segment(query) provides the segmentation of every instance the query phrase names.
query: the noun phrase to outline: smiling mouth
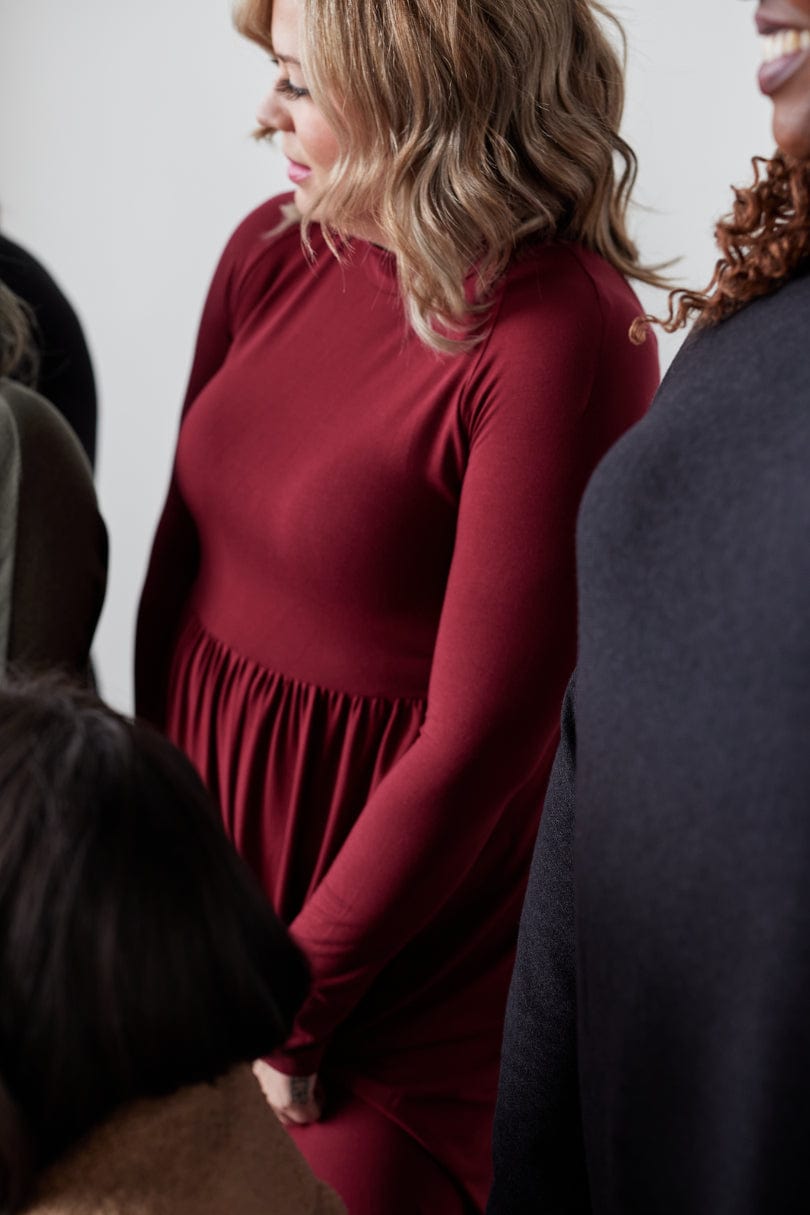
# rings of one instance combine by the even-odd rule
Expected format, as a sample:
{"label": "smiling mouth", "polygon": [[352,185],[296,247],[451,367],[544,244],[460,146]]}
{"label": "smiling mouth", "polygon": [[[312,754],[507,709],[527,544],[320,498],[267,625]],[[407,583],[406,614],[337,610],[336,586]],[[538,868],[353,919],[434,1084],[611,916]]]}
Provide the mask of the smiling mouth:
{"label": "smiling mouth", "polygon": [[791,56],[799,52],[810,49],[810,30],[786,29],[781,29],[774,32],[762,35],[760,41],[763,53],[763,63],[769,64],[777,60]]}
{"label": "smiling mouth", "polygon": [[763,46],[763,61],[758,72],[758,81],[760,89],[765,96],[774,96],[805,64],[810,54],[810,31],[783,27],[777,30],[763,31],[761,39]]}

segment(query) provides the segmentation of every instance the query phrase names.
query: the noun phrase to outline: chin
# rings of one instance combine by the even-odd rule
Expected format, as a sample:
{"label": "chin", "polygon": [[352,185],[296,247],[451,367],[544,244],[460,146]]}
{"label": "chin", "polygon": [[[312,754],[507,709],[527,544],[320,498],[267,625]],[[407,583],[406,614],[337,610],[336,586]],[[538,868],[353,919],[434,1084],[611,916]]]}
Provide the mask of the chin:
{"label": "chin", "polygon": [[294,204],[301,215],[305,216],[308,221],[320,223],[323,219],[323,207],[316,205],[315,192],[308,181],[297,186],[294,195]]}
{"label": "chin", "polygon": [[777,112],[774,118],[773,127],[774,138],[780,150],[785,154],[796,159],[810,159],[810,112],[802,118],[788,119],[782,118]]}

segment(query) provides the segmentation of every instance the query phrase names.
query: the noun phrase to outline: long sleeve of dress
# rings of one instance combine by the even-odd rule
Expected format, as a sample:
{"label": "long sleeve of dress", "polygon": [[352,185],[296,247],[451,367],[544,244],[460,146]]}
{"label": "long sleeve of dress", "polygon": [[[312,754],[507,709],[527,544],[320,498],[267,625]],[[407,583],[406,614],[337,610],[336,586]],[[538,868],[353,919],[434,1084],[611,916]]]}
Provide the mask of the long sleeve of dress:
{"label": "long sleeve of dress", "polygon": [[291,926],[312,967],[314,987],[287,1048],[273,1060],[283,1071],[314,1071],[330,1034],[343,1021],[383,968],[436,915],[486,849],[491,832],[540,764],[550,762],[565,685],[574,664],[575,577],[573,540],[577,508],[589,473],[606,447],[643,407],[633,404],[622,421],[598,399],[603,322],[598,295],[580,271],[575,292],[568,274],[548,278],[540,304],[513,298],[494,324],[500,346],[482,349],[467,388],[469,455],[463,482],[454,551],[434,653],[424,724],[420,736],[374,791],[327,874]]}
{"label": "long sleeve of dress", "polygon": [[[137,627],[138,641],[135,658],[135,699],[137,713],[161,729],[165,724],[165,694],[172,646],[183,605],[187,599],[197,567],[198,547],[195,525],[179,491],[174,469],[155,538],[140,602]],[[232,340],[231,315],[231,295],[234,261],[233,238],[224,252],[213,277],[203,311],[181,420],[201,390],[214,376],[224,361]]]}
{"label": "long sleeve of dress", "polygon": [[577,1095],[575,931],[573,864],[575,821],[575,691],[573,678],[564,703],[561,740],[550,779],[521,920],[516,961],[508,998],[493,1142],[494,1182],[487,1209],[488,1215],[582,1215],[590,1212]]}

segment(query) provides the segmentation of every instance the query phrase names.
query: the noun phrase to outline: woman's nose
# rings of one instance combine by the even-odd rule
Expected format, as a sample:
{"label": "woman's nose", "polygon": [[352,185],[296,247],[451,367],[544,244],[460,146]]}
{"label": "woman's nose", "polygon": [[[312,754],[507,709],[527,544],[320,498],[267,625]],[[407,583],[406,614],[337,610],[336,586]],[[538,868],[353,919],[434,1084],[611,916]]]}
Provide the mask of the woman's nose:
{"label": "woman's nose", "polygon": [[262,98],[256,113],[256,118],[259,125],[263,127],[278,129],[290,129],[290,121],[287,109],[274,87]]}

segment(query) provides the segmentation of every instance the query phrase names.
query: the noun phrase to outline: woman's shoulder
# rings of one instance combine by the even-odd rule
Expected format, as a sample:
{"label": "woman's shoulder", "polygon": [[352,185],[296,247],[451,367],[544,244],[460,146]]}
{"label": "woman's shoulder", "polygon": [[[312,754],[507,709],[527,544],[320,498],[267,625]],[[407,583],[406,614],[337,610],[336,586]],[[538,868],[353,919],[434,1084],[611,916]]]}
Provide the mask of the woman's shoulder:
{"label": "woman's shoulder", "polygon": [[226,244],[222,259],[246,267],[256,260],[281,259],[288,258],[293,250],[300,257],[301,253],[298,215],[293,205],[293,194],[288,192],[274,197],[257,206],[241,220],[231,234]]}
{"label": "woman's shoulder", "polygon": [[92,482],[92,470],[85,452],[73,430],[60,413],[48,400],[35,391],[15,381],[4,379],[0,381],[0,426],[13,426],[19,446],[20,460],[24,466],[30,459],[36,457],[38,463],[47,466],[51,460],[59,460],[59,466],[67,465],[75,469],[78,476]]}
{"label": "woman's shoulder", "polygon": [[696,391],[739,415],[748,405],[755,415],[761,411],[763,400],[767,400],[770,414],[782,403],[794,424],[810,423],[810,412],[795,409],[795,401],[806,401],[810,390],[810,360],[807,356],[807,336],[810,325],[810,270],[783,283],[778,289],[751,302],[730,317],[713,325],[696,325],[686,338],[662,385],[657,404],[683,398],[688,401]]}
{"label": "woman's shoulder", "polygon": [[554,311],[560,316],[585,317],[594,325],[623,326],[625,334],[631,323],[643,310],[635,292],[625,276],[601,255],[576,242],[548,241],[527,244],[513,259],[505,274],[506,300],[528,294],[534,301],[534,311]]}
{"label": "woman's shoulder", "polygon": [[810,266],[801,273],[776,286],[774,290],[753,300],[728,318],[713,325],[695,326],[682,349],[683,361],[728,357],[736,360],[743,358],[755,370],[759,368],[765,376],[789,363],[806,375],[810,373],[810,360],[806,358],[808,326],[810,322]]}
{"label": "woman's shoulder", "polygon": [[[226,297],[236,319],[250,311],[254,304],[266,298],[268,292],[310,273],[313,258],[302,249],[299,217],[293,206],[293,194],[285,193],[262,203],[247,215],[233,231],[221,256],[215,280],[225,284]],[[318,224],[313,224],[309,234],[311,247],[316,257],[322,254],[324,245]]]}
{"label": "woman's shoulder", "polygon": [[520,358],[530,367],[544,368],[550,360],[583,361],[592,367],[613,367],[637,378],[649,400],[658,382],[657,344],[652,336],[641,346],[633,346],[629,334],[632,321],[644,311],[627,279],[601,256],[575,243],[547,242],[527,245],[512,260],[495,291],[487,344],[490,358]]}

